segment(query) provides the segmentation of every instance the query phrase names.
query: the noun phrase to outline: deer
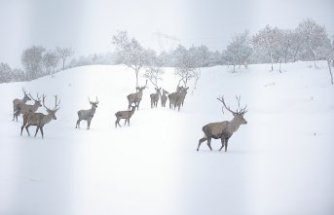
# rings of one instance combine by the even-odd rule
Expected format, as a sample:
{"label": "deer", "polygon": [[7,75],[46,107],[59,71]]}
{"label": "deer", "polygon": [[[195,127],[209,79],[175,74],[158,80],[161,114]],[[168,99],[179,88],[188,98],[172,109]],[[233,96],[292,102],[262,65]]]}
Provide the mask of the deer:
{"label": "deer", "polygon": [[87,130],[91,129],[90,128],[91,121],[93,118],[99,103],[98,99],[96,96],[95,102],[91,101],[89,97],[88,100],[91,105],[91,109],[85,110],[80,110],[77,112],[78,116],[78,119],[76,123],[76,128],[80,129],[80,122],[83,120],[87,121]]}
{"label": "deer", "polygon": [[131,110],[121,111],[116,112],[115,114],[116,118],[115,125],[116,129],[118,124],[119,127],[121,127],[120,123],[119,123],[121,119],[125,119],[124,126],[125,126],[127,122],[129,127],[130,125],[130,119],[134,113],[136,109],[136,106],[131,106]]}
{"label": "deer", "polygon": [[18,104],[17,109],[16,107],[16,112],[14,113],[14,117],[16,120],[17,122],[19,114],[23,114],[23,115],[30,112],[36,112],[40,106],[41,107],[42,107],[41,100],[37,92],[37,99],[33,98],[30,93],[29,96],[33,101],[34,99],[34,104],[32,105],[27,104],[23,103]]}
{"label": "deer", "polygon": [[166,106],[167,99],[167,97],[168,99],[167,94],[169,94],[169,92],[163,89],[163,94],[161,96],[161,106],[164,107]]}
{"label": "deer", "polygon": [[141,101],[143,95],[143,91],[147,86],[148,79],[147,81],[146,79],[146,84],[144,85],[145,86],[139,87],[136,88],[137,92],[135,93],[129,94],[127,97],[129,105],[128,104],[128,109],[130,109],[133,104],[137,107],[138,110],[139,106],[139,105]]}
{"label": "deer", "polygon": [[17,117],[15,117],[15,112],[16,112],[19,105],[22,104],[26,104],[27,101],[31,100],[31,99],[26,92],[24,88],[22,88],[23,94],[24,92],[24,97],[21,99],[19,99],[17,98],[13,100],[13,118],[12,120],[13,122],[15,118],[16,120],[17,122]]}
{"label": "deer", "polygon": [[53,120],[57,120],[56,113],[60,108],[59,109],[60,100],[59,102],[57,96],[55,96],[55,107],[52,109],[48,108],[45,104],[45,97],[47,97],[43,95],[43,105],[47,112],[47,115],[40,113],[29,112],[24,114],[23,117],[23,124],[21,128],[21,137],[22,135],[24,127],[30,137],[30,133],[28,129],[31,126],[37,126],[36,131],[34,137],[36,137],[39,130],[40,130],[43,140],[44,138],[44,134],[43,127],[51,121]]}
{"label": "deer", "polygon": [[169,97],[169,107],[172,108],[173,106],[174,110],[177,106],[178,110],[179,111],[180,111],[180,107],[183,106],[183,105],[187,91],[189,88],[190,87],[177,86],[177,91],[173,93],[169,94],[168,99]]}
{"label": "deer", "polygon": [[[200,139],[198,144],[197,151],[199,151],[202,142],[207,141],[207,144],[210,150],[212,151],[211,143],[211,139],[221,139],[221,146],[219,150],[220,151],[225,147],[225,153],[227,150],[228,146],[228,142],[232,135],[239,129],[240,125],[247,124],[247,122],[245,118],[244,119],[244,115],[247,111],[247,106],[240,108],[240,96],[238,97],[237,95],[238,109],[235,111],[231,110],[231,108],[227,106],[224,100],[223,95],[222,98],[218,97],[217,100],[221,102],[227,111],[228,110],[233,115],[233,119],[229,121],[215,122],[207,124],[203,126],[202,130],[204,133],[204,137]],[[222,110],[223,112],[223,107]]]}
{"label": "deer", "polygon": [[161,88],[155,87],[156,93],[154,93],[150,94],[151,102],[151,108],[156,107],[157,107],[157,106],[159,99],[160,95],[161,97]]}

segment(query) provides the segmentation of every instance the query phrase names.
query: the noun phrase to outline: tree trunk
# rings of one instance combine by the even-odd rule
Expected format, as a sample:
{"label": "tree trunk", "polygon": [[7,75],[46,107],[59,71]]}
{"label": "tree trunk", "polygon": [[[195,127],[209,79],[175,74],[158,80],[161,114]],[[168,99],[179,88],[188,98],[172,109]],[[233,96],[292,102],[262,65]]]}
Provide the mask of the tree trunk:
{"label": "tree trunk", "polygon": [[[329,71],[331,78],[331,84],[334,85],[332,72],[331,69],[331,65],[329,64],[331,64],[330,60],[327,60],[328,64]],[[333,60],[333,62],[334,62],[334,61]]]}
{"label": "tree trunk", "polygon": [[139,87],[139,70],[137,69],[135,69],[136,81],[136,88]]}

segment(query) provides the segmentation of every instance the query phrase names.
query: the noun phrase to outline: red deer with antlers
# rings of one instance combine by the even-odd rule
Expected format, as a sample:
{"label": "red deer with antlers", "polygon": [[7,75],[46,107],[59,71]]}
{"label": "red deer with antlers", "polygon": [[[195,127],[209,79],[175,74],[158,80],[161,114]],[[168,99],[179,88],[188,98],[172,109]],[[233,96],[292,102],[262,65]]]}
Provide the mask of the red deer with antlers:
{"label": "red deer with antlers", "polygon": [[129,105],[128,104],[128,109],[132,108],[130,107],[132,106],[136,106],[138,110],[139,108],[139,106],[142,99],[143,94],[143,90],[147,87],[147,82],[148,82],[146,79],[146,84],[142,87],[138,87],[136,88],[137,92],[135,93],[129,94],[127,97]]}
{"label": "red deer with antlers", "polygon": [[161,88],[155,87],[156,93],[154,93],[150,94],[151,104],[151,108],[157,107],[159,99],[161,95]]}
{"label": "red deer with antlers", "polygon": [[78,121],[77,119],[76,127],[74,128],[79,128],[80,130],[80,122],[83,120],[87,121],[87,130],[91,129],[90,128],[91,121],[93,118],[95,114],[97,106],[99,103],[97,96],[95,102],[92,102],[89,97],[88,100],[91,105],[91,109],[85,110],[80,110],[77,112],[78,116]]}
{"label": "red deer with antlers", "polygon": [[32,113],[34,112],[25,113],[23,116],[23,124],[21,128],[21,137],[22,135],[24,127],[30,137],[30,134],[28,128],[31,126],[37,126],[36,131],[34,137],[36,137],[38,132],[38,130],[40,130],[42,137],[43,138],[44,138],[44,134],[43,127],[52,120],[56,120],[57,119],[55,114],[60,108],[59,109],[60,100],[59,102],[57,96],[55,96],[55,107],[52,109],[46,107],[45,102],[45,97],[47,97],[43,95],[43,105],[46,110],[48,114],[46,115],[42,113]]}
{"label": "red deer with antlers", "polygon": [[27,104],[23,103],[18,104],[17,109],[16,107],[16,112],[14,113],[14,117],[18,122],[18,117],[21,113],[23,115],[30,112],[36,112],[40,106],[41,107],[42,107],[41,100],[37,92],[37,99],[33,98],[30,93],[29,96],[33,101],[34,99],[34,104],[32,105]]}
{"label": "red deer with antlers", "polygon": [[27,101],[31,100],[31,99],[26,92],[24,88],[22,88],[23,94],[24,92],[24,97],[21,99],[16,98],[16,99],[13,100],[13,122],[15,118],[17,122],[17,116],[16,118],[15,114],[17,110],[19,105],[22,104],[26,104]]}
{"label": "red deer with antlers", "polygon": [[247,106],[243,107],[245,108],[240,108],[240,96],[235,98],[237,98],[238,105],[238,109],[236,111],[232,111],[226,104],[224,100],[223,95],[221,98],[217,98],[229,112],[233,114],[233,118],[231,121],[227,121],[210,123],[206,125],[202,128],[203,131],[205,136],[199,140],[197,151],[199,151],[202,142],[207,141],[207,144],[210,150],[212,151],[211,143],[211,139],[221,139],[221,148],[218,150],[220,151],[225,147],[225,153],[227,150],[228,146],[228,142],[233,133],[237,131],[242,124],[247,124],[247,122],[244,118],[244,115],[247,111]]}

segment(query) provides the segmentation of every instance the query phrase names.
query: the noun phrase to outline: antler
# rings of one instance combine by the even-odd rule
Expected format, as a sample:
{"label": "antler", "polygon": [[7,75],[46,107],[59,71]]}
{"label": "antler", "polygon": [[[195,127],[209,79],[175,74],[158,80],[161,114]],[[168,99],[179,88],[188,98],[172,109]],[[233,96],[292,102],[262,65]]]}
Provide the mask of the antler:
{"label": "antler", "polygon": [[[53,111],[61,109],[59,108],[60,100],[58,102],[58,97],[59,96],[55,95],[55,106],[53,110]],[[42,102],[44,107],[48,110],[51,111],[51,109],[47,107],[46,108],[45,101],[46,96],[43,94],[43,102]]]}
{"label": "antler", "polygon": [[[37,99],[36,99],[33,97],[32,96],[29,92],[28,96],[35,101],[40,101],[41,99],[39,95],[38,94],[37,92]],[[43,94],[43,96],[44,96],[44,95]]]}
{"label": "antler", "polygon": [[46,108],[45,101],[46,96],[43,94],[43,96],[41,97],[43,97],[42,101],[43,107],[47,109],[47,110],[51,110],[47,107]]}
{"label": "antler", "polygon": [[54,110],[59,110],[60,109],[59,104],[60,106],[60,99],[58,102],[58,97],[59,96],[55,95],[55,105]]}
{"label": "antler", "polygon": [[[224,100],[223,96],[220,97],[222,98],[219,97],[216,99],[223,103],[224,107],[230,112],[233,114],[243,114],[247,112],[247,106],[246,106],[243,108],[240,108],[240,103],[241,98],[240,96],[236,96],[237,101],[238,105],[238,108],[236,111],[232,111],[230,107],[226,105],[225,101]],[[241,109],[239,110],[238,110],[239,108]]]}

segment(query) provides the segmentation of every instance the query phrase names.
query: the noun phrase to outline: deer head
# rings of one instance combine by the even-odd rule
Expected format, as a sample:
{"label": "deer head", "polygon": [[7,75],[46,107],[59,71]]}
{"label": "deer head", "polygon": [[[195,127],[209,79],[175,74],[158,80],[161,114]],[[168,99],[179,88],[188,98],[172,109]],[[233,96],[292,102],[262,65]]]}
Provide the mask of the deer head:
{"label": "deer head", "polygon": [[51,109],[47,107],[46,108],[45,101],[46,96],[44,94],[43,96],[43,105],[46,110],[51,117],[55,120],[57,119],[55,113],[56,115],[56,112],[61,108],[59,107],[60,101],[58,101],[58,98],[56,94],[55,97],[55,105],[53,109]]}
{"label": "deer head", "polygon": [[99,106],[97,106],[99,103],[97,96],[94,103],[92,100],[91,102],[90,98],[88,98],[89,102],[92,106],[92,107],[96,108]]}
{"label": "deer head", "polygon": [[29,94],[29,97],[33,100],[34,100],[35,105],[34,103],[34,105],[38,107],[42,107],[41,100],[41,99],[38,94],[37,92],[37,99],[33,98],[31,94]]}
{"label": "deer head", "polygon": [[136,89],[138,92],[142,92],[147,86],[148,80],[146,80],[145,85],[141,87],[137,86],[139,87],[136,87]]}
{"label": "deer head", "polygon": [[[221,103],[222,101],[223,107],[227,110],[234,116],[234,120],[238,121],[241,124],[247,124],[247,122],[244,118],[244,115],[247,111],[247,104],[245,107],[241,108],[240,106],[240,102],[241,98],[240,96],[236,96],[237,101],[238,105],[238,107],[236,111],[230,110],[232,109],[228,106],[226,104],[222,95],[221,98],[219,97],[216,99],[219,100]],[[222,107],[222,112],[224,113],[223,109]]]}
{"label": "deer head", "polygon": [[24,92],[24,96],[23,100],[27,101],[31,100],[31,99],[27,93],[26,92],[24,88],[22,88],[23,94]]}

